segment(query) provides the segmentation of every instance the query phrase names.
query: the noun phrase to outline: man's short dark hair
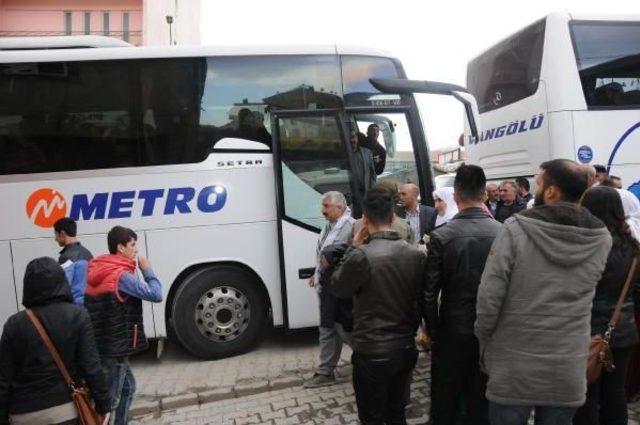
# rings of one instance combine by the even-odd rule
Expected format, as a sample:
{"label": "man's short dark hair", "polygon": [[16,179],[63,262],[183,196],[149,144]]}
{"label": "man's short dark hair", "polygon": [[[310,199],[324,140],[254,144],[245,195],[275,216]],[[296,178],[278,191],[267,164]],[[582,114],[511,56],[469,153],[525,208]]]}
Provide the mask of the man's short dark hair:
{"label": "man's short dark hair", "polygon": [[523,177],[517,177],[515,180],[515,181],[518,186],[524,188],[528,193],[530,190],[530,184],[527,178]]}
{"label": "man's short dark hair", "polygon": [[597,173],[601,173],[608,174],[606,167],[602,165],[594,165],[593,167],[595,168],[596,172]]}
{"label": "man's short dark hair", "polygon": [[137,240],[137,234],[131,229],[121,226],[114,226],[109,232],[107,236],[108,248],[111,254],[117,254],[117,246],[121,244],[125,246],[132,240]]}
{"label": "man's short dark hair", "polygon": [[388,225],[392,223],[394,213],[393,208],[394,204],[393,199],[389,190],[379,187],[374,187],[366,192],[363,202],[363,211],[367,218],[375,226]]}
{"label": "man's short dark hair", "polygon": [[540,165],[540,169],[544,171],[542,178],[544,187],[547,187],[552,185],[557,187],[561,193],[561,200],[568,202],[578,203],[585,190],[588,188],[588,175],[585,168],[573,161],[565,159],[557,159],[545,162]]}
{"label": "man's short dark hair", "polygon": [[54,231],[57,233],[64,231],[66,235],[72,237],[76,237],[77,231],[77,225],[75,221],[71,218],[67,217],[63,217],[58,220],[54,223]]}
{"label": "man's short dark hair", "polygon": [[454,192],[464,201],[481,201],[484,197],[486,185],[486,177],[482,168],[475,165],[461,165],[457,171],[454,181]]}

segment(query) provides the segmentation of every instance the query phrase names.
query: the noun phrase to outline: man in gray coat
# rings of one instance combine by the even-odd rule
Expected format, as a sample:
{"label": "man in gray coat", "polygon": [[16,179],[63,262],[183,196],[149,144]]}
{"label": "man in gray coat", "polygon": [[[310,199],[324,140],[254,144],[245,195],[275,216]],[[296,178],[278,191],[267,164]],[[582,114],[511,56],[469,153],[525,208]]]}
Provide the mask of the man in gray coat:
{"label": "man in gray coat", "polygon": [[321,277],[328,267],[326,260],[322,258],[322,253],[325,248],[338,244],[351,244],[355,220],[351,216],[351,211],[348,207],[345,197],[342,193],[335,191],[328,191],[321,198],[321,211],[327,221],[320,234],[316,250],[316,269],[308,284],[316,288],[319,297],[320,311],[319,340],[320,349],[318,370],[311,379],[304,383],[304,388],[315,388],[335,384],[334,372],[341,355],[343,343],[351,346],[351,335],[338,323],[333,319],[335,303],[328,287],[323,287]]}
{"label": "man in gray coat", "polygon": [[494,242],[485,266],[478,294],[475,333],[480,343],[481,361],[489,376],[486,395],[490,403],[489,412],[491,425],[525,425],[531,412],[535,409],[536,425],[569,425],[576,409],[585,402],[586,386],[586,365],[590,335],[590,316],[595,287],[603,272],[612,241],[608,231],[602,223],[577,203],[587,187],[587,176],[583,167],[572,161],[559,159],[543,163],[536,184],[535,207],[508,219]]}

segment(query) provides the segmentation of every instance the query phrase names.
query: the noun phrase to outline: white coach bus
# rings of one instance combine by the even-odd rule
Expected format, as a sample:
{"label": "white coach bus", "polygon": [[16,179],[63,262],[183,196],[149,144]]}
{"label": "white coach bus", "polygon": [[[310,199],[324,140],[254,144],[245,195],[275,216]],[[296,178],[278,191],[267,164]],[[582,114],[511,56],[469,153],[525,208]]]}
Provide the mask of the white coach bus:
{"label": "white coach bus", "polygon": [[621,177],[624,185],[640,197],[640,16],[612,16],[604,17],[567,14],[552,14],[534,23],[490,48],[469,62],[467,70],[467,88],[477,98],[482,129],[479,140],[466,146],[470,161],[485,168],[490,179],[536,175],[540,163],[553,158],[567,158],[588,164],[603,164],[611,174]]}
{"label": "white coach bus", "polygon": [[79,240],[96,255],[107,253],[106,234],[115,224],[130,227],[138,233],[140,254],[148,256],[163,285],[164,303],[144,303],[145,329],[149,337],[164,338],[171,331],[190,352],[205,359],[226,356],[249,350],[259,339],[267,325],[291,329],[318,325],[317,296],[306,284],[313,271],[317,235],[324,220],[320,212],[320,195],[333,189],[345,193],[357,215],[361,196],[352,190],[350,131],[366,132],[370,124],[379,124],[381,143],[386,150],[386,165],[378,179],[418,183],[423,199],[431,199],[432,178],[424,132],[412,94],[384,94],[373,87],[370,78],[406,78],[400,62],[378,51],[332,46],[278,48],[128,47],[95,39],[69,37],[51,44],[54,39],[0,40],[0,250],[0,324],[21,307],[23,274],[28,261],[42,255],[57,257],[58,248],[53,239],[53,222],[66,215],[78,220]]}

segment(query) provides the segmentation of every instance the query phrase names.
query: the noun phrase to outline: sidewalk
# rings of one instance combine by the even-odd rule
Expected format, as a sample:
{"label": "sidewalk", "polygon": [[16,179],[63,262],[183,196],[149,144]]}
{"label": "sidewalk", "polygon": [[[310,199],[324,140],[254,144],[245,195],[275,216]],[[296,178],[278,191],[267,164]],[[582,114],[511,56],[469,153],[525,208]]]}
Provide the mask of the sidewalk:
{"label": "sidewalk", "polygon": [[[132,411],[134,416],[166,409],[167,406],[176,407],[195,404],[203,400],[222,399],[300,385],[313,374],[318,360],[317,332],[310,331],[288,334],[281,330],[272,330],[266,337],[262,345],[250,353],[230,358],[211,361],[204,361],[190,355],[174,341],[167,341],[165,352],[159,360],[155,358],[155,349],[150,350],[142,355],[132,359],[132,366],[137,382],[137,389]],[[345,345],[338,367],[337,374],[345,377],[350,376],[350,360],[351,350]]]}
{"label": "sidewalk", "polygon": [[[275,391],[270,391],[231,400],[227,400],[164,411],[161,417],[142,417],[140,425],[176,425],[199,424],[222,425],[264,424],[273,425],[321,425],[358,424],[354,393],[350,378],[345,378],[335,385],[313,389],[305,389],[298,386]],[[412,404],[407,410],[408,424],[424,424],[428,419],[429,392],[426,378],[429,359],[422,355],[416,369],[414,382],[412,386]]]}
{"label": "sidewalk", "polygon": [[[133,418],[140,424],[223,424],[236,425],[253,423],[260,424],[342,424],[357,423],[355,402],[351,382],[350,349],[345,346],[337,372],[339,384],[320,389],[306,390],[301,387],[303,381],[311,376],[317,363],[318,352],[316,331],[308,331],[287,335],[281,330],[273,330],[265,339],[264,343],[255,350],[244,355],[213,361],[202,361],[190,355],[174,342],[168,342],[165,352],[160,360],[156,360],[154,349],[131,361],[138,385],[132,412]],[[421,354],[412,385],[412,405],[408,412],[409,423],[424,423],[427,417],[429,402],[429,357]],[[640,425],[640,401],[629,405],[630,425]]]}

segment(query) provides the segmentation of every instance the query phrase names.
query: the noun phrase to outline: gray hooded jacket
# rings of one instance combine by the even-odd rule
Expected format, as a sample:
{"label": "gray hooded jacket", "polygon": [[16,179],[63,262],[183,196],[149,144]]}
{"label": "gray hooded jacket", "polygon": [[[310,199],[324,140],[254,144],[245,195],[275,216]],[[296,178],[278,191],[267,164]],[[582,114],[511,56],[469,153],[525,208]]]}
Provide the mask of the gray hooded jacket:
{"label": "gray hooded jacket", "polygon": [[528,210],[507,220],[492,247],[482,277],[478,295],[475,331],[480,343],[482,362],[489,376],[487,398],[493,402],[506,405],[579,407],[584,403],[586,391],[586,365],[590,333],[591,310],[595,287],[603,272],[612,243],[610,234],[601,222],[582,207],[567,203],[555,203]]}

